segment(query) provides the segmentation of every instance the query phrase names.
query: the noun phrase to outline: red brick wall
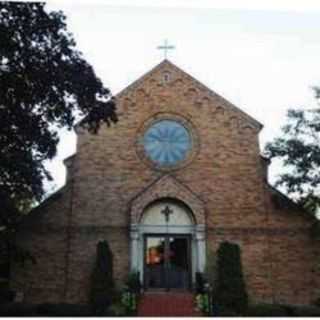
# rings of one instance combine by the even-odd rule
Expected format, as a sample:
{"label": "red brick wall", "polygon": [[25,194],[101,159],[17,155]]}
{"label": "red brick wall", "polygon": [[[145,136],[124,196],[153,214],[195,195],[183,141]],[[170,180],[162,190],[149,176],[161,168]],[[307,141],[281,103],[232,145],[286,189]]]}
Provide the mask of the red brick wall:
{"label": "red brick wall", "polygon": [[[215,251],[221,241],[233,241],[241,244],[245,276],[251,300],[280,301],[295,303],[308,303],[314,296],[312,282],[317,280],[316,273],[312,273],[315,245],[309,238],[307,230],[310,221],[299,213],[288,210],[277,210],[271,200],[271,193],[265,182],[266,172],[266,162],[261,160],[258,141],[260,125],[219,96],[209,91],[195,80],[169,63],[165,62],[117,96],[119,123],[109,128],[102,128],[98,135],[91,135],[78,128],[78,155],[73,159],[69,183],[70,189],[73,181],[72,197],[66,195],[44,210],[43,224],[50,222],[56,226],[63,225],[60,233],[49,232],[40,236],[37,231],[29,238],[30,246],[35,248],[43,261],[49,253],[53,262],[49,265],[40,265],[30,271],[24,283],[29,300],[61,300],[73,302],[86,302],[88,296],[91,270],[94,262],[96,243],[101,239],[108,239],[115,256],[116,277],[120,284],[129,272],[129,247],[128,228],[130,224],[132,199],[165,174],[171,175],[198,197],[204,208],[204,217],[207,227],[207,246]],[[192,131],[194,151],[184,165],[168,172],[153,167],[144,156],[139,141],[144,129],[155,119],[170,118],[180,119]],[[35,289],[56,286],[51,296]],[[170,79],[168,83],[163,82],[163,72],[170,72]],[[46,267],[49,271],[54,266],[58,276],[43,271]],[[45,236],[45,241],[38,240]],[[24,276],[17,274],[17,279]],[[40,248],[34,246],[35,241]]]}

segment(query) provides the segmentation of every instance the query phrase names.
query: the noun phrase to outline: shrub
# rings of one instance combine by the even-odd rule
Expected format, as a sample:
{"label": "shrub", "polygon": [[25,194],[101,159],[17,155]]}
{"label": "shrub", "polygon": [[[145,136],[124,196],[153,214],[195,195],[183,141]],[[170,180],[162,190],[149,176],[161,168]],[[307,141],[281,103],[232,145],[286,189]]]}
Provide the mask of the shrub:
{"label": "shrub", "polygon": [[126,308],[123,304],[119,303],[115,303],[111,305],[106,314],[106,316],[115,317],[124,316],[128,316]]}
{"label": "shrub", "polygon": [[239,315],[233,310],[227,309],[223,307],[221,308],[217,311],[217,312],[216,316],[221,317],[238,317]]}
{"label": "shrub", "polygon": [[84,317],[93,316],[90,306],[86,305],[68,304],[54,304],[48,303],[37,305],[22,303],[10,303],[6,304],[0,305],[0,316],[5,316],[9,317],[14,316],[18,317],[23,316],[33,317],[37,316],[46,317],[56,317],[61,316],[65,317],[80,316]]}
{"label": "shrub", "polygon": [[320,308],[316,306],[287,306],[288,309],[290,314],[289,314],[290,316],[299,317],[311,317],[320,316]]}
{"label": "shrub", "polygon": [[205,292],[205,288],[206,280],[203,273],[199,272],[196,272],[195,276],[196,284],[196,292],[199,294],[201,294]]}
{"label": "shrub", "polygon": [[122,293],[121,300],[121,304],[124,308],[127,316],[131,315],[135,315],[135,314],[137,310],[138,302],[138,294],[129,291],[125,291]]}
{"label": "shrub", "polygon": [[106,241],[100,241],[97,245],[97,252],[96,263],[93,272],[92,276],[91,301],[92,308],[95,315],[102,315],[106,314],[108,308],[112,302],[112,298],[115,292],[113,276],[113,256],[108,244]]}
{"label": "shrub", "polygon": [[9,280],[4,278],[1,278],[0,276],[0,290],[3,289],[8,289],[10,288],[9,284]]}
{"label": "shrub", "polygon": [[202,312],[207,315],[210,315],[210,297],[208,293],[198,293],[195,298],[196,308]]}
{"label": "shrub", "polygon": [[0,304],[6,303],[13,302],[14,299],[16,294],[14,291],[7,288],[0,288]]}
{"label": "shrub", "polygon": [[37,315],[36,308],[36,306],[31,304],[19,303],[6,303],[8,304],[4,304],[0,305],[0,316],[5,317],[19,317],[24,316],[33,317]]}
{"label": "shrub", "polygon": [[246,290],[245,283],[243,278],[240,249],[238,245],[227,242],[223,242],[220,246],[217,253],[217,282],[215,295],[216,299],[213,303],[217,303],[220,310],[231,310],[240,315],[245,313],[248,306],[248,296]]}
{"label": "shrub", "polygon": [[320,298],[318,298],[314,300],[312,304],[313,305],[320,307]]}
{"label": "shrub", "polygon": [[139,299],[142,286],[141,287],[140,277],[140,273],[138,272],[130,272],[125,283],[126,285],[123,291],[122,292],[120,301],[123,308],[118,307],[120,306],[114,305],[112,306],[111,310],[117,317],[117,313],[119,310],[120,314],[124,309],[125,311],[125,315],[128,316],[132,316],[136,314]]}
{"label": "shrub", "polygon": [[126,284],[128,288],[129,291],[132,292],[139,294],[141,290],[140,274],[139,272],[130,272],[127,279]]}
{"label": "shrub", "polygon": [[41,304],[37,306],[36,311],[38,316],[46,317],[47,316],[59,317],[61,316],[66,317],[77,316],[81,316],[86,317],[94,315],[92,314],[90,306],[86,305],[72,304],[53,304],[47,303],[45,304]]}
{"label": "shrub", "polygon": [[289,316],[287,308],[283,306],[276,304],[255,304],[257,305],[252,305],[248,307],[246,314],[247,316],[254,317],[285,317]]}

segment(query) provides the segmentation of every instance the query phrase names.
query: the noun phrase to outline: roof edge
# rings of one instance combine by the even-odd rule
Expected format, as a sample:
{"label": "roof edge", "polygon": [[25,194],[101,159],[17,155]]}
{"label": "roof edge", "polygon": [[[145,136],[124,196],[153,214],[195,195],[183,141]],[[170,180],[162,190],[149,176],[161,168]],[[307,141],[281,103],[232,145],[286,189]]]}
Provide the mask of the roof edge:
{"label": "roof edge", "polygon": [[251,116],[240,108],[235,105],[206,85],[201,82],[193,76],[179,67],[173,63],[171,61],[167,60],[168,63],[179,71],[187,75],[192,81],[196,83],[201,87],[206,90],[211,94],[216,96],[220,99],[225,103],[227,104],[236,111],[243,115],[247,120],[253,123],[255,127],[257,127],[260,131],[263,127],[263,124],[261,123],[256,119]]}
{"label": "roof edge", "polygon": [[120,98],[123,95],[129,90],[133,88],[138,85],[154,72],[161,68],[164,64],[168,64],[170,66],[174,68],[179,72],[184,74],[188,77],[199,86],[213,95],[217,97],[232,108],[243,116],[247,120],[255,126],[259,131],[263,128],[263,124],[238,107],[216,92],[198,80],[193,76],[173,63],[169,59],[164,59],[157,65],[130,84],[115,95],[116,98]]}
{"label": "roof edge", "polygon": [[266,182],[268,187],[274,192],[278,194],[281,198],[283,198],[296,208],[297,210],[301,211],[303,215],[309,219],[314,221],[318,221],[318,219],[314,216],[309,213],[304,207],[294,201],[286,195],[273,186],[268,182]]}
{"label": "roof edge", "polygon": [[115,98],[117,98],[123,95],[129,90],[132,88],[133,88],[142,82],[151,74],[161,68],[161,66],[167,63],[174,65],[167,59],[165,59],[163,60],[151,69],[139,77],[130,84],[124,88],[119,91],[115,96]]}

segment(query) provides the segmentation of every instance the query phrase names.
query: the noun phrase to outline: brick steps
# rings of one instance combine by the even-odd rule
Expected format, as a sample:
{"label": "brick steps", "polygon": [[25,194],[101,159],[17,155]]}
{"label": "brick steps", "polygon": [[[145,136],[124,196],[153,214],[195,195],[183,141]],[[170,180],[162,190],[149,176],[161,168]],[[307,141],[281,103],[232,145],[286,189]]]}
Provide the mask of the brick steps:
{"label": "brick steps", "polygon": [[143,317],[199,317],[203,315],[200,312],[195,310],[194,305],[194,297],[192,293],[176,293],[161,292],[157,293],[145,293],[141,298],[138,307],[138,316]]}

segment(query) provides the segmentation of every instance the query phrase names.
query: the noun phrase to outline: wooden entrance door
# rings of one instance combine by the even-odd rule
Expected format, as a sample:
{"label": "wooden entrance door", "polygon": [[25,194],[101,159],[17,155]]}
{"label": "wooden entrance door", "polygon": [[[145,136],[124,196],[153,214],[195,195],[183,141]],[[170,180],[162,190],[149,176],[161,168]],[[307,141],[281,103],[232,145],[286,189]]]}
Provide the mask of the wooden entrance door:
{"label": "wooden entrance door", "polygon": [[148,235],[145,237],[144,276],[144,284],[146,289],[164,289],[168,290],[173,289],[190,289],[191,270],[190,255],[191,257],[190,246],[190,237],[186,235],[172,235]]}

